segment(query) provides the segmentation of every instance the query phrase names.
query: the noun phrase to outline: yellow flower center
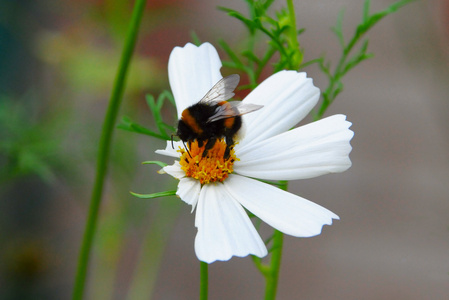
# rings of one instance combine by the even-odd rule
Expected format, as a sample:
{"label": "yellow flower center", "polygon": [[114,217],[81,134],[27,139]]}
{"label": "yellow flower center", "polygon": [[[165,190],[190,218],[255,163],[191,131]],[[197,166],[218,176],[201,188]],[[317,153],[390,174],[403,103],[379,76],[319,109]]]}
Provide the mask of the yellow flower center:
{"label": "yellow flower center", "polygon": [[177,151],[181,153],[180,163],[181,167],[185,172],[187,177],[191,177],[200,181],[201,184],[205,184],[218,181],[223,182],[233,170],[233,164],[237,160],[233,146],[230,150],[230,154],[228,158],[224,158],[224,154],[226,149],[226,142],[222,139],[217,139],[217,140],[213,147],[207,151],[205,158],[203,155],[207,142],[206,140],[200,148],[196,140],[190,143],[189,152],[182,148]]}

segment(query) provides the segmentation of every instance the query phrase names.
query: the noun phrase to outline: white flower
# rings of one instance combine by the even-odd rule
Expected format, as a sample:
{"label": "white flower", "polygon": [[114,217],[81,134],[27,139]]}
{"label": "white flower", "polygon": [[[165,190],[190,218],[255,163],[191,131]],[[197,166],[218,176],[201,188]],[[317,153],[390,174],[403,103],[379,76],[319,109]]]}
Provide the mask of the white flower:
{"label": "white flower", "polygon": [[[202,184],[196,179],[187,176],[179,161],[163,168],[165,172],[179,180],[177,195],[186,203],[192,205],[192,212],[196,206],[195,226],[199,229],[195,241],[195,251],[199,260],[209,263],[219,260],[227,260],[234,256],[246,256],[250,254],[262,257],[267,254],[267,249],[247,214],[246,209],[271,226],[286,234],[298,237],[309,237],[321,234],[322,226],[332,224],[332,219],[340,219],[336,214],[310,201],[252,178],[271,180],[292,180],[309,178],[325,174],[345,171],[352,165],[348,156],[352,148],[349,143],[354,133],[348,129],[351,124],[344,115],[335,115],[304,126],[289,130],[308,114],[319,100],[319,90],[305,74],[292,71],[281,71],[267,78],[242,101],[265,106],[261,109],[243,116],[244,131],[235,148],[236,160],[233,166],[233,172],[222,182]],[[177,47],[172,51],[169,61],[169,80],[176,103],[179,119],[183,110],[199,101],[222,76],[220,72],[221,62],[215,49],[210,43],[205,43],[198,47],[188,43],[184,48]],[[175,142],[174,150],[170,140],[165,150],[157,150],[159,154],[180,158],[179,146],[183,147],[181,142]]]}

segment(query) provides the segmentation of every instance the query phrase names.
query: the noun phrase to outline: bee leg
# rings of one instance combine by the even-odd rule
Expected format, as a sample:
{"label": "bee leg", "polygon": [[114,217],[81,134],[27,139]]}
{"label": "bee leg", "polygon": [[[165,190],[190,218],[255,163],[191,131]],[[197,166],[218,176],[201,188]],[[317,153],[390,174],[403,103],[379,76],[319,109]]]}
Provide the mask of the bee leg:
{"label": "bee leg", "polygon": [[234,141],[232,136],[226,136],[226,142],[227,146],[225,151],[224,156],[225,159],[229,158],[231,148],[234,144]]}
{"label": "bee leg", "polygon": [[217,140],[217,138],[215,137],[211,137],[207,142],[205,148],[205,150],[203,152],[202,157],[206,157],[207,154],[209,149],[211,149],[215,144]]}

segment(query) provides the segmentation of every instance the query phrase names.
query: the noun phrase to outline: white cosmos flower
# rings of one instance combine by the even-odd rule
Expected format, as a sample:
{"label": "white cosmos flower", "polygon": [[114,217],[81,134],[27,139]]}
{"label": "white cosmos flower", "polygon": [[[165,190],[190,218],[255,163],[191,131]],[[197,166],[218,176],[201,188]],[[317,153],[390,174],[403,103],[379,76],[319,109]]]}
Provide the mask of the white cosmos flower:
{"label": "white cosmos flower", "polygon": [[[271,180],[292,180],[308,178],[330,173],[343,172],[352,165],[348,156],[352,148],[349,143],[354,133],[348,129],[351,124],[344,115],[335,115],[307,125],[290,130],[309,113],[319,100],[320,91],[305,74],[294,71],[281,71],[269,77],[242,101],[265,106],[262,109],[242,116],[245,131],[235,148],[235,155],[239,160],[234,163],[233,173],[221,183],[212,183],[201,185],[199,181],[186,175],[178,161],[163,168],[165,172],[179,180],[177,195],[186,203],[192,205],[192,211],[196,208],[195,225],[198,231],[195,241],[195,251],[199,260],[209,263],[219,260],[227,260],[234,256],[246,256],[251,254],[263,258],[267,253],[267,249],[247,214],[246,209],[274,228],[286,234],[298,237],[310,237],[320,234],[323,226],[332,224],[332,219],[340,219],[336,214],[308,200],[252,178]],[[215,49],[210,43],[205,43],[198,47],[188,43],[184,48],[177,47],[172,51],[169,61],[169,80],[176,103],[179,119],[183,110],[199,101],[222,76],[220,72],[221,62]],[[177,141],[173,150],[170,140],[165,150],[156,150],[159,154],[179,158],[181,154],[176,149],[183,144]]]}

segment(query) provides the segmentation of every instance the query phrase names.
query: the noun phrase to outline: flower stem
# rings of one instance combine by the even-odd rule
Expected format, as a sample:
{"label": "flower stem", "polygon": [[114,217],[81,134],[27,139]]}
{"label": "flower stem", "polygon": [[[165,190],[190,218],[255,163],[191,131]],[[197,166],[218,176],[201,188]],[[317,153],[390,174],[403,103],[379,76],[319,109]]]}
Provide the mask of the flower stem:
{"label": "flower stem", "polygon": [[98,217],[98,213],[102,195],[109,157],[113,130],[117,117],[124,91],[126,76],[130,61],[133,53],[137,38],[138,31],[142,17],[146,1],[144,0],[136,0],[125,42],[109,103],[104,121],[100,140],[97,160],[96,175],[94,185],[91,196],[90,205],[78,261],[77,274],[76,274],[72,299],[77,300],[82,299],[84,290],[88,263]]}
{"label": "flower stem", "polygon": [[289,68],[293,70],[298,70],[302,62],[303,58],[303,56],[298,39],[298,32],[296,24],[295,10],[294,7],[293,0],[287,0],[288,14],[289,12],[290,30],[288,31],[289,37],[289,45],[290,49],[294,50],[294,54],[292,58],[291,59]]}
{"label": "flower stem", "polygon": [[207,300],[208,298],[208,264],[204,262],[201,261],[200,264],[200,281],[201,279],[200,286],[200,295],[199,299],[202,300]]}
{"label": "flower stem", "polygon": [[266,279],[265,300],[274,300],[276,297],[277,288],[279,276],[280,266],[282,253],[283,239],[283,233],[279,231],[275,230],[273,237],[273,246],[271,254],[271,259],[269,269],[269,271],[265,273]]}
{"label": "flower stem", "polygon": [[[271,259],[267,269],[265,269],[264,274],[266,279],[265,300],[274,300],[276,297],[277,287],[279,278],[279,274],[281,261],[283,244],[283,238],[284,234],[276,229],[272,237]],[[279,188],[283,190],[287,191],[288,187],[288,181],[279,181]]]}

